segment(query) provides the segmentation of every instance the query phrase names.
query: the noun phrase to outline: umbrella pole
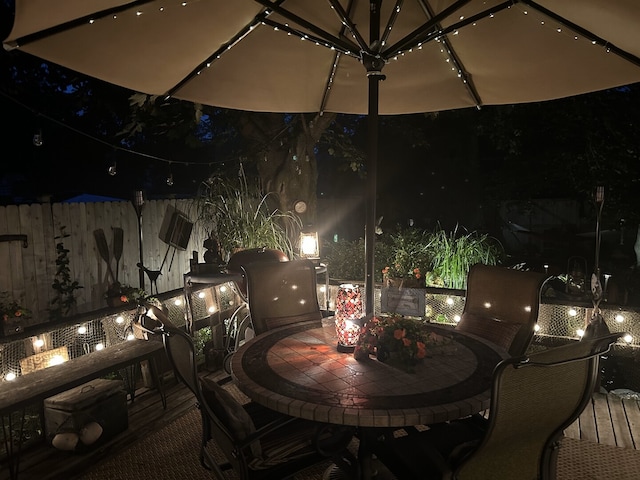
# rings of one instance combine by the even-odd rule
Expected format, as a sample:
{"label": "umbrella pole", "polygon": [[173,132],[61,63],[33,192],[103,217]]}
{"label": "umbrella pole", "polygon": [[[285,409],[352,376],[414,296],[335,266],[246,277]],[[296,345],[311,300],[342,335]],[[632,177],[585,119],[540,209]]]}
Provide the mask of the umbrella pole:
{"label": "umbrella pole", "polygon": [[368,155],[367,178],[365,231],[365,315],[370,317],[374,312],[374,303],[375,279],[374,275],[375,263],[375,233],[376,211],[377,172],[378,154],[378,129],[379,125],[378,110],[379,77],[375,76],[369,76],[369,101],[368,124]]}
{"label": "umbrella pole", "polygon": [[[367,71],[369,93],[368,100],[368,148],[366,204],[365,233],[365,316],[370,318],[374,313],[375,284],[374,280],[375,236],[377,176],[378,152],[379,106],[379,82],[386,78],[381,73],[381,69],[384,64],[377,56],[365,56],[364,60]],[[370,46],[374,49],[379,48],[380,34],[380,0],[371,0],[370,17]]]}

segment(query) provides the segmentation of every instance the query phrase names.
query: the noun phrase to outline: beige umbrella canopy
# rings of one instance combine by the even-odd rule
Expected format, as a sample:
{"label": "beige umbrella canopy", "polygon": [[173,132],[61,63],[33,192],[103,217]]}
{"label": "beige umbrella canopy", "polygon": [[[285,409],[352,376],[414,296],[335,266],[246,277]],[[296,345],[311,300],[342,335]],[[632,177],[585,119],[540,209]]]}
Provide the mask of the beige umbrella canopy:
{"label": "beige umbrella canopy", "polygon": [[16,0],[15,24],[4,44],[74,70],[140,92],[240,110],[279,112],[331,112],[369,115],[370,132],[368,206],[365,237],[367,272],[365,283],[367,313],[373,312],[373,259],[378,116],[549,100],[640,82],[640,2],[636,0],[543,0],[533,1],[459,0],[135,0]]}
{"label": "beige umbrella canopy", "polygon": [[436,111],[475,106],[549,100],[640,81],[640,3],[636,0],[542,0],[538,2],[481,0],[429,0],[381,1],[379,48],[370,46],[370,0],[289,0],[273,2],[246,0],[171,0],[149,1],[97,0],[16,0],[15,24],[4,44],[94,77],[140,92],[174,97],[210,105],[250,111],[368,113],[367,75],[362,60],[364,54],[378,57],[387,80],[380,84],[379,113],[385,115]]}

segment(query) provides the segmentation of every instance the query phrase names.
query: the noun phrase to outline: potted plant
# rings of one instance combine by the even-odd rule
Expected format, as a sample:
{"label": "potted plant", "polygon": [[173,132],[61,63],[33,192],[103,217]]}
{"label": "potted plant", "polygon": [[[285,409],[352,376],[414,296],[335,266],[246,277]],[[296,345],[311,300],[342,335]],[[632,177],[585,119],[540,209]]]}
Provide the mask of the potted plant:
{"label": "potted plant", "polygon": [[24,320],[31,317],[31,311],[23,306],[18,302],[13,299],[9,292],[4,291],[0,293],[0,313],[2,316],[2,329],[0,329],[0,336],[4,335],[5,332],[10,333],[18,333],[22,331],[24,327],[22,324]]}
{"label": "potted plant", "polygon": [[430,242],[430,234],[424,230],[412,228],[398,230],[394,233],[390,234],[388,242],[392,253],[390,258],[382,270],[384,286],[404,288],[425,288],[425,275],[430,269],[432,253],[429,248]]}
{"label": "potted plant", "polygon": [[211,178],[204,184],[195,201],[197,212],[197,225],[206,230],[209,237],[215,237],[218,241],[223,260],[227,262],[232,253],[240,249],[268,247],[282,251],[290,258],[295,258],[293,239],[297,239],[302,226],[299,217],[292,213],[279,211],[270,207],[270,198],[273,193],[262,193],[257,185],[250,185],[242,172],[237,181],[233,181],[220,177]]}
{"label": "potted plant", "polygon": [[109,307],[115,307],[129,303],[136,303],[143,299],[147,299],[147,293],[142,289],[117,282],[113,282],[109,287],[105,293],[105,298]]}

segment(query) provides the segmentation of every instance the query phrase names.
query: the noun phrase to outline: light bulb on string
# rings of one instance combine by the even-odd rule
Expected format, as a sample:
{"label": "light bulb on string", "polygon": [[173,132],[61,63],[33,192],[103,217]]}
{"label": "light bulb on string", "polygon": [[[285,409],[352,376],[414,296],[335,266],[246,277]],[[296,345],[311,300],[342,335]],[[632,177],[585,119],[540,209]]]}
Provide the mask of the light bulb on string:
{"label": "light bulb on string", "polygon": [[111,176],[115,176],[117,173],[116,164],[115,160],[112,165],[108,167],[108,174]]}
{"label": "light bulb on string", "polygon": [[42,131],[40,128],[34,133],[32,141],[34,146],[39,147],[43,145],[43,140]]}
{"label": "light bulb on string", "polygon": [[168,170],[168,174],[166,178],[166,185],[170,187],[174,185],[174,181],[173,174],[171,170],[171,162],[169,162]]}

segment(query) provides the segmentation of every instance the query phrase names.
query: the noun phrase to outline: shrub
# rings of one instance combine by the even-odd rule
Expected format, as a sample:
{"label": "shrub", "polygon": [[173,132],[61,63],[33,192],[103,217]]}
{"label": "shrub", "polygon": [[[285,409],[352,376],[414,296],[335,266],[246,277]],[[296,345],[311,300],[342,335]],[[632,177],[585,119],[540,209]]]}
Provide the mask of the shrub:
{"label": "shrub", "polygon": [[[502,245],[495,238],[476,232],[467,232],[462,228],[456,227],[451,233],[440,229],[431,232],[419,229],[399,229],[392,233],[380,237],[375,244],[375,264],[374,281],[383,282],[383,272],[389,277],[409,279],[416,276],[416,269],[421,279],[426,278],[426,285],[459,289],[466,289],[466,278],[470,267],[477,263],[491,265],[500,264],[504,253]],[[330,274],[333,279],[355,281],[365,278],[365,256],[364,239],[353,241],[328,242],[323,246],[322,259],[329,267]]]}

